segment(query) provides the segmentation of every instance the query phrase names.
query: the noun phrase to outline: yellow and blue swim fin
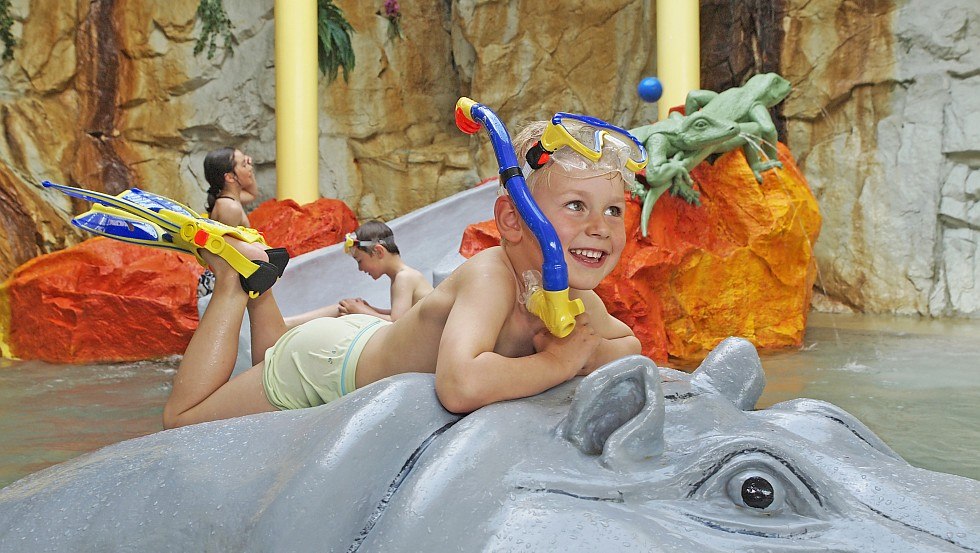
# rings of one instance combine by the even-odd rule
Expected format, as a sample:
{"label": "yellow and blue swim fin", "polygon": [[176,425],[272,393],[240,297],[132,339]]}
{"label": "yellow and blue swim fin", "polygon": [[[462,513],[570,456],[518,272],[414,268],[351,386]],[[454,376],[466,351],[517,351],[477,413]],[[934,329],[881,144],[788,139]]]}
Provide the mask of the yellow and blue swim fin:
{"label": "yellow and blue swim fin", "polygon": [[92,233],[131,243],[191,253],[203,267],[207,265],[198,251],[203,248],[225,259],[240,275],[242,287],[254,298],[272,286],[283,273],[290,257],[284,248],[268,249],[269,262],[250,260],[229,245],[223,237],[228,236],[250,243],[258,242],[264,245],[266,240],[254,229],[243,227],[232,227],[203,217],[188,207],[167,198],[135,188],[125,191],[117,196],[43,181],[42,185],[95,204],[92,209],[73,218],[72,224]]}

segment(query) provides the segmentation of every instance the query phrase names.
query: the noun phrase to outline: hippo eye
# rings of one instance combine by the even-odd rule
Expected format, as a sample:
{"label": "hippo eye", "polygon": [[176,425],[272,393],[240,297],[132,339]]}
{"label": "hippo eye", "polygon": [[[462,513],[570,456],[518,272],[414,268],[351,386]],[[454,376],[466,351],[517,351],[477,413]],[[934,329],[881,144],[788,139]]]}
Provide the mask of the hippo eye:
{"label": "hippo eye", "polygon": [[828,511],[833,510],[817,492],[815,487],[803,473],[803,469],[786,459],[763,448],[749,447],[723,456],[704,472],[700,481],[693,484],[685,508],[687,517],[715,530],[744,535],[750,535],[767,538],[782,538],[803,535],[823,528]]}
{"label": "hippo eye", "polygon": [[770,475],[751,470],[739,473],[730,478],[727,485],[727,493],[732,502],[738,506],[757,510],[763,512],[781,511],[784,505],[786,493],[778,479]]}
{"label": "hippo eye", "polygon": [[768,451],[752,448],[732,453],[720,460],[694,488],[689,496],[710,500],[719,505],[727,504],[746,514],[771,515],[779,514],[813,516],[824,510],[823,501],[814,488],[793,464]]}

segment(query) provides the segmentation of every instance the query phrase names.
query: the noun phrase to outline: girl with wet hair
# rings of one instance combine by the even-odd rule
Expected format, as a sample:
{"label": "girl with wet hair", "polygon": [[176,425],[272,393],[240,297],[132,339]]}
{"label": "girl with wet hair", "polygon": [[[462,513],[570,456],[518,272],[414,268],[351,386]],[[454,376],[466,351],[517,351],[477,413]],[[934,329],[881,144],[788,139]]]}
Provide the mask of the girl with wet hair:
{"label": "girl with wet hair", "polygon": [[[209,185],[207,198],[206,211],[210,219],[232,226],[251,226],[244,207],[244,203],[249,203],[257,197],[258,193],[253,167],[252,158],[237,149],[226,147],[208,152],[203,162],[204,176]],[[214,276],[209,269],[201,275],[198,285],[198,296],[202,297],[211,293],[214,285]]]}
{"label": "girl with wet hair", "polygon": [[250,226],[243,204],[253,201],[258,195],[257,184],[255,177],[252,158],[239,150],[226,147],[209,152],[204,159],[204,176],[209,185],[206,209],[210,219],[232,226]]}

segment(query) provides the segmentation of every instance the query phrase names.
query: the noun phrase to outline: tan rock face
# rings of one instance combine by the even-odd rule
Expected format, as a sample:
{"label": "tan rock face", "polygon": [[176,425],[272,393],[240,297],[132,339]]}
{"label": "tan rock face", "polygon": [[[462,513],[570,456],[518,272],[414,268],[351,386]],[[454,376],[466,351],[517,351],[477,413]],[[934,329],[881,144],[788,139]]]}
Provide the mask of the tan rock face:
{"label": "tan rock face", "polygon": [[[174,147],[185,142],[175,129],[186,112],[179,101],[160,91],[165,83],[140,84],[157,74],[180,80],[179,64],[148,48],[127,48],[127,42],[142,42],[141,31],[173,27],[173,18],[148,13],[141,2],[113,1],[78,2],[67,10],[64,2],[37,0],[15,7],[13,15],[23,21],[14,60],[0,67],[0,85],[11,91],[0,98],[3,132],[0,142],[0,172],[10,184],[9,191],[16,191],[18,206],[4,209],[20,211],[35,222],[35,229],[12,226],[0,247],[0,275],[6,277],[14,267],[25,261],[21,244],[27,241],[36,245],[32,255],[53,251],[79,240],[79,235],[67,227],[67,218],[89,208],[88,204],[42,191],[39,182],[44,179],[115,193],[135,184],[181,200],[198,185],[180,181],[180,151]],[[173,38],[186,41],[192,28],[197,2],[184,0],[159,4],[157,9],[176,14],[184,23],[184,34]],[[32,241],[33,233],[46,238]],[[153,115],[141,121],[141,112]]]}

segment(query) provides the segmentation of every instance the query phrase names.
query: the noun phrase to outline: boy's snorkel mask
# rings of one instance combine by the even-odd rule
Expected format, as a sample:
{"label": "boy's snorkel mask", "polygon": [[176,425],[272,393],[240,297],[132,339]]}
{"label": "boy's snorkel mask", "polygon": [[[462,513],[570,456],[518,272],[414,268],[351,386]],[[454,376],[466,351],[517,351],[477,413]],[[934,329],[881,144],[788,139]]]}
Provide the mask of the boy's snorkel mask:
{"label": "boy's snorkel mask", "polygon": [[525,177],[529,177],[531,172],[547,165],[578,178],[588,178],[618,172],[629,186],[635,181],[635,173],[645,168],[647,161],[646,153],[641,143],[626,130],[589,116],[559,112],[553,117],[539,141],[528,150],[523,167]]}
{"label": "boy's snorkel mask", "polygon": [[376,240],[372,241],[362,241],[358,239],[355,233],[352,232],[345,235],[344,250],[344,254],[349,254],[354,247],[365,248],[369,249],[380,242]]}
{"label": "boy's snorkel mask", "polygon": [[[531,196],[506,129],[493,111],[466,97],[458,99],[456,110],[456,125],[465,133],[474,135],[483,125],[490,137],[499,166],[500,181],[505,187],[520,215],[535,236],[544,256],[542,267],[543,287],[529,281],[526,302],[528,311],[539,317],[554,336],[565,337],[574,329],[576,316],[585,311],[581,299],[568,300],[568,275],[561,243],[553,227]],[[554,116],[539,142],[533,146],[525,157],[524,169],[528,173],[548,165],[555,170],[575,171],[570,176],[584,178],[619,172],[627,183],[632,183],[633,173],[646,166],[646,153],[639,141],[623,129],[587,116],[559,113]]]}

